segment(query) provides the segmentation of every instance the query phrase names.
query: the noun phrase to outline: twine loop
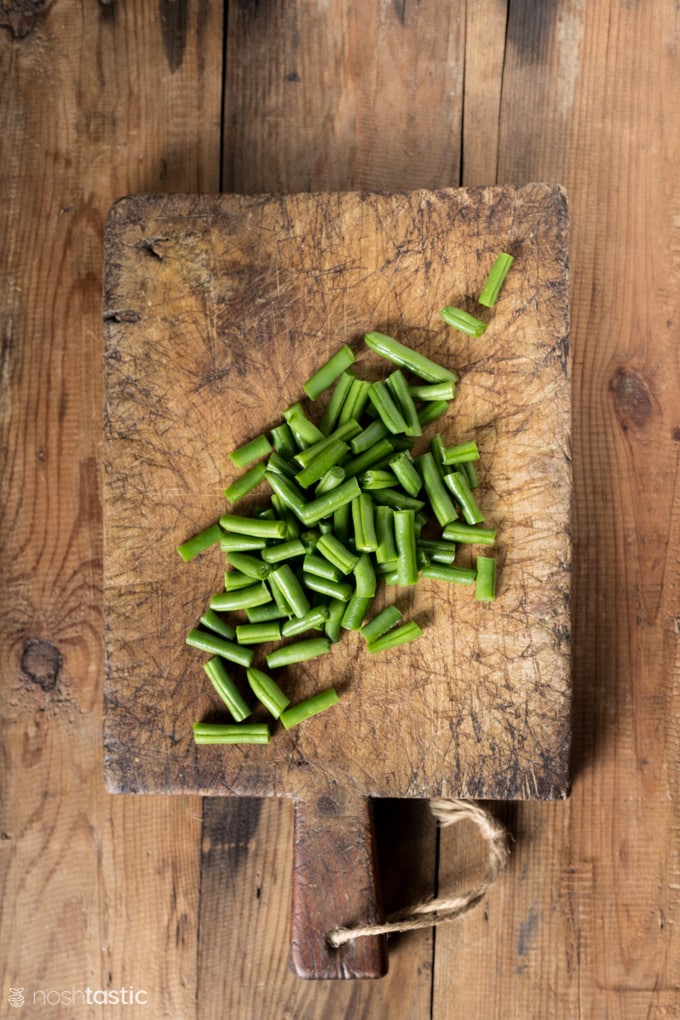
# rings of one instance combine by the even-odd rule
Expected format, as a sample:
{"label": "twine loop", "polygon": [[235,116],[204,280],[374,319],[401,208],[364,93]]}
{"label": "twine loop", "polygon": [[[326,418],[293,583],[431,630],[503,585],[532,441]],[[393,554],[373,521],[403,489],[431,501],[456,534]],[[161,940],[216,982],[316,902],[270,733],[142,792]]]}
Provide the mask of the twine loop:
{"label": "twine loop", "polygon": [[461,916],[479,903],[505,867],[509,852],[509,842],[507,830],[474,801],[434,799],[429,802],[430,811],[442,828],[467,820],[475,824],[487,845],[488,853],[487,871],[483,879],[466,891],[451,896],[431,898],[389,916],[384,923],[353,927],[340,927],[330,932],[327,939],[331,947],[337,948],[354,939],[374,935],[399,933],[433,926],[451,921]]}

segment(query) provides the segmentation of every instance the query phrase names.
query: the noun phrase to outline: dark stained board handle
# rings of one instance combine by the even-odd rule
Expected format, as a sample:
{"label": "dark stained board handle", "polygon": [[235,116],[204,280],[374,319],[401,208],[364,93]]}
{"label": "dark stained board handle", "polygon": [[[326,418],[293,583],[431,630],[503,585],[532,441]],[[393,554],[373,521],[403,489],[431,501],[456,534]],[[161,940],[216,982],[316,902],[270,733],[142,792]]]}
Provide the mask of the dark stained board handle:
{"label": "dark stained board handle", "polygon": [[327,934],[339,927],[363,926],[381,921],[371,801],[365,797],[348,798],[343,791],[339,796],[343,802],[328,793],[296,800],[294,811],[294,844],[291,940],[292,967],[299,977],[310,979],[349,979],[382,977],[387,971],[386,939],[384,935],[358,937],[337,948],[330,947]]}

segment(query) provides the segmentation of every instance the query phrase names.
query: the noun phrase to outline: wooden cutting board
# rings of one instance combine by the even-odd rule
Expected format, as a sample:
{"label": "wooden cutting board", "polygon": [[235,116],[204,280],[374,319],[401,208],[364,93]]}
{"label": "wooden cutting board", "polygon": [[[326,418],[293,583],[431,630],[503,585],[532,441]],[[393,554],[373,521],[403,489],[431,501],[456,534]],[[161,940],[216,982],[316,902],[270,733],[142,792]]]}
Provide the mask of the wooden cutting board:
{"label": "wooden cutting board", "polygon": [[[108,784],[111,791],[292,797],[295,807],[293,962],[300,975],[322,977],[379,975],[386,967],[383,939],[364,938],[332,951],[325,941],[329,929],[379,918],[370,826],[371,797],[545,799],[567,796],[570,731],[570,411],[567,224],[566,199],[561,188],[531,183],[525,186],[399,193],[266,196],[135,196],[113,207],[106,230],[104,467],[106,699],[104,744]],[[420,641],[383,655],[369,656],[358,633],[347,633],[327,657],[286,670],[280,683],[295,701],[334,684],[342,696],[338,706],[289,732],[277,729],[269,746],[195,747],[192,722],[223,717],[202,667],[206,657],[185,645],[185,636],[223,583],[224,560],[217,548],[184,565],[175,547],[226,512],[223,488],[236,476],[228,452],[281,420],[283,408],[303,398],[302,383],[344,342],[355,348],[357,374],[374,379],[389,366],[365,348],[362,334],[371,329],[390,334],[456,371],[460,377],[455,403],[425,435],[440,431],[448,445],[474,438],[481,450],[479,499],[498,535],[499,580],[496,602],[477,603],[470,589],[427,581],[412,588],[387,588],[377,605],[390,600],[427,629]],[[496,309],[482,312],[474,303],[496,254],[504,249],[516,258]],[[488,331],[477,340],[444,326],[437,312],[446,304],[464,306],[488,319]],[[250,498],[248,506],[267,500],[264,487]]]}

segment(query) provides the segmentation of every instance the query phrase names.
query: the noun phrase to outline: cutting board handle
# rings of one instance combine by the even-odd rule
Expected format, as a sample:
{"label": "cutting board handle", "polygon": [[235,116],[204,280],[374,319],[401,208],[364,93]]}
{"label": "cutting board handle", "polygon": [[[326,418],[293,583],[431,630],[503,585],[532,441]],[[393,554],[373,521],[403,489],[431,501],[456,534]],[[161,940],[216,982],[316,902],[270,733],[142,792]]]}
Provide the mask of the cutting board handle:
{"label": "cutting board handle", "polygon": [[384,935],[358,937],[335,949],[327,942],[328,934],[338,927],[361,926],[381,922],[371,800],[365,797],[347,797],[344,790],[295,800],[294,813],[294,846],[291,939],[292,967],[300,977],[313,979],[377,978],[387,973],[386,939]]}

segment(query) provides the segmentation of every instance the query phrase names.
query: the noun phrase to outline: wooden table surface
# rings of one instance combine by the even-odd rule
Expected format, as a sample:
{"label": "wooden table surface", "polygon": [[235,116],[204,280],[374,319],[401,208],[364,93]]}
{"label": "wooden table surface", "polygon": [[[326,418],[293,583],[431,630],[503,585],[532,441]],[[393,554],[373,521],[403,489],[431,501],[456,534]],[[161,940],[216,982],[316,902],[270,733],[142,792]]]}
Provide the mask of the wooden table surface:
{"label": "wooden table surface", "polygon": [[[0,439],[2,744],[0,1002],[23,987],[25,1016],[260,1020],[476,1018],[658,1020],[680,1016],[679,517],[676,496],[680,426],[678,394],[680,162],[680,20],[675,3],[604,0],[350,3],[284,0],[153,0],[4,0],[0,5]],[[566,802],[487,804],[514,837],[511,863],[480,906],[450,925],[392,939],[389,976],[377,981],[305,982],[288,971],[292,812],[287,801],[109,794],[104,791],[102,755],[102,239],[107,209],[121,195],[141,192],[240,193],[430,188],[542,180],[566,186],[571,218],[574,515],[573,520],[573,788]],[[379,801],[377,827],[386,906],[396,909],[432,892],[465,887],[479,877],[484,855],[475,831],[436,831],[425,802]]]}

